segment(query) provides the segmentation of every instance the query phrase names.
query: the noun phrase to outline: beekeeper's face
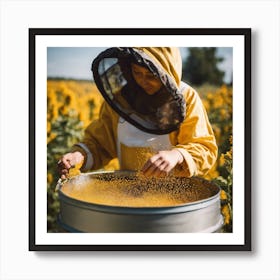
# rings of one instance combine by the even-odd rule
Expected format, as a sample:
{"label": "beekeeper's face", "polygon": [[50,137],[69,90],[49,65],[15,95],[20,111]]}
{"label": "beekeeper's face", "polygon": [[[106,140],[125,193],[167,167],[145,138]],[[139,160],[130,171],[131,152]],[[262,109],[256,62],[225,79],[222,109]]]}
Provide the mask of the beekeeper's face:
{"label": "beekeeper's face", "polygon": [[140,87],[144,89],[147,94],[152,95],[158,91],[162,86],[162,84],[160,80],[156,77],[146,68],[132,63],[131,65],[132,70],[132,74],[135,80]]}

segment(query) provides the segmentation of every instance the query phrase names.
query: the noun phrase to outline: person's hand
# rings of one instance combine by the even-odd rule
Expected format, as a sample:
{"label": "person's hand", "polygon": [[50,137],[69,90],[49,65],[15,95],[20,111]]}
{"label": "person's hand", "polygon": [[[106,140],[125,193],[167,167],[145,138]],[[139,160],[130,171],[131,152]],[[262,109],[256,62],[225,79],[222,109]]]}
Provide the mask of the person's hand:
{"label": "person's hand", "polygon": [[144,176],[149,177],[153,176],[158,177],[162,177],[168,175],[177,164],[181,164],[184,160],[182,154],[176,149],[172,149],[174,150],[160,151],[150,158],[144,165],[141,171],[142,172]]}
{"label": "person's hand", "polygon": [[66,154],[61,157],[61,158],[58,162],[58,170],[59,174],[62,179],[66,179],[69,173],[69,170],[77,165],[81,165],[84,159],[84,157],[81,153],[77,151],[78,152],[68,153]]}

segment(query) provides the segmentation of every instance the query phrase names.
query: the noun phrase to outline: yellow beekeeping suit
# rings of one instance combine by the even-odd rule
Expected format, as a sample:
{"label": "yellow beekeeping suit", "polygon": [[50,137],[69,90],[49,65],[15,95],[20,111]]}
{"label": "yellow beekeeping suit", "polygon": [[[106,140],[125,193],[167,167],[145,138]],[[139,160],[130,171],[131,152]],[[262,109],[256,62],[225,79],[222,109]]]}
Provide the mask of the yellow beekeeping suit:
{"label": "yellow beekeeping suit", "polygon": [[[173,80],[184,97],[186,102],[186,116],[184,120],[180,125],[179,129],[167,135],[168,141],[169,149],[178,149],[184,157],[183,163],[175,168],[175,174],[178,176],[203,176],[212,168],[216,160],[218,150],[213,132],[201,100],[197,92],[192,87],[181,81],[182,61],[178,48],[135,48],[152,59],[156,67],[161,67]],[[141,167],[147,159],[147,155],[151,155],[153,151],[160,151],[162,135],[158,138],[154,135],[148,136],[142,139],[148,139],[144,145],[138,144],[140,137],[136,137],[135,142],[131,144],[122,142],[123,134],[120,134],[120,128],[124,121],[111,107],[106,101],[101,107],[99,119],[91,123],[86,129],[84,139],[73,147],[73,151],[79,151],[86,157],[82,169],[83,171],[100,169],[104,166],[112,159],[118,157],[123,168],[135,170]],[[133,149],[138,149],[143,147],[143,160],[136,163]],[[149,148],[149,139],[155,139],[154,143],[160,143],[157,147]],[[141,135],[140,129],[135,135]],[[166,147],[166,136],[165,138],[164,150]]]}

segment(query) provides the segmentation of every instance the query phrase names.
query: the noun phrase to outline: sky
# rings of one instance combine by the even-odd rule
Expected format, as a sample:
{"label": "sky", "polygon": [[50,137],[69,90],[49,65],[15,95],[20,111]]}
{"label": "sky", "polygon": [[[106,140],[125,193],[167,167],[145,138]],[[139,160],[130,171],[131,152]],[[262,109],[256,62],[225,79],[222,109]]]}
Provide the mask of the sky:
{"label": "sky", "polygon": [[[106,48],[96,47],[47,47],[47,72],[48,78],[54,77],[78,79],[92,80],[91,64],[95,57]],[[225,71],[224,82],[228,83],[231,81],[232,73],[232,48],[226,47],[225,48],[219,47],[217,50],[217,55],[224,58],[223,62],[218,65],[221,70]],[[180,48],[181,53],[183,61],[186,58],[188,53],[187,48]]]}

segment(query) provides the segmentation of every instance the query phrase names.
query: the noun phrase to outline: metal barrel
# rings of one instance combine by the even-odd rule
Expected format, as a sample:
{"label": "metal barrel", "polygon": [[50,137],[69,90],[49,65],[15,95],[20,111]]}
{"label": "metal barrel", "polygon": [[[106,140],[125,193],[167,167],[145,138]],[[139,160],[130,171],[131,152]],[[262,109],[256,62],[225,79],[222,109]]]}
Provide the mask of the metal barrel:
{"label": "metal barrel", "polygon": [[[201,200],[176,206],[158,207],[128,207],[104,205],[85,202],[66,195],[59,188],[60,211],[58,218],[58,224],[68,232],[106,233],[203,233],[221,232],[223,224],[223,219],[220,208],[220,188],[216,185],[206,180],[199,178],[193,178],[193,181],[198,180],[208,186],[206,187],[211,189],[211,196]],[[90,173],[87,175],[93,178],[96,176],[126,176],[129,174],[119,171],[99,173],[101,172]]]}

